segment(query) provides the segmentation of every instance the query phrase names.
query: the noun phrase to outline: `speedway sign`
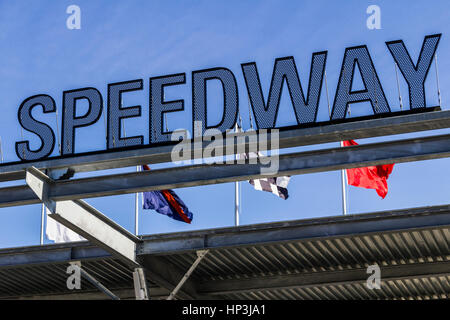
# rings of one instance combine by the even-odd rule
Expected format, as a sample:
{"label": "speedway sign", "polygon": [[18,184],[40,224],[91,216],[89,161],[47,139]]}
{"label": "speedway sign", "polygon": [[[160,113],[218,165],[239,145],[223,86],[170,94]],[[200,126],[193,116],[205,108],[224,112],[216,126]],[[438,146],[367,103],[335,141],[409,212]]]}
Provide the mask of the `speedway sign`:
{"label": "speedway sign", "polygon": [[[263,92],[256,62],[241,63],[242,74],[237,75],[224,67],[192,71],[192,123],[187,125],[194,133],[196,124],[200,125],[199,131],[202,135],[209,129],[215,129],[224,133],[233,128],[237,119],[239,107],[239,96],[236,76],[240,76],[244,79],[255,122],[258,129],[275,129],[282,90],[287,87],[297,127],[316,125],[325,125],[344,119],[350,105],[360,102],[370,102],[373,113],[367,116],[385,116],[396,115],[391,110],[367,46],[361,45],[345,49],[339,78],[335,93],[329,122],[316,123],[327,58],[327,51],[315,52],[312,55],[308,85],[301,84],[294,57],[283,57],[275,59],[269,92]],[[64,91],[61,105],[62,111],[62,126],[61,141],[56,141],[54,129],[47,123],[39,121],[33,116],[33,112],[56,113],[58,103],[48,94],[39,94],[26,98],[21,104],[18,110],[18,119],[20,126],[40,139],[40,147],[31,149],[30,140],[15,141],[15,150],[20,162],[25,162],[49,158],[57,144],[61,144],[60,157],[76,156],[75,149],[77,129],[95,124],[100,118],[105,108],[107,126],[104,150],[95,151],[108,152],[171,143],[171,131],[164,131],[163,122],[164,113],[179,112],[185,110],[185,99],[167,101],[164,97],[164,89],[169,86],[186,86],[186,72],[149,78],[148,85],[141,79],[108,84],[107,93],[104,97],[97,88],[87,87]],[[421,111],[427,108],[425,89],[424,85],[440,39],[441,34],[425,36],[418,59],[413,61],[402,40],[386,42],[386,46],[408,86],[409,92],[409,107],[411,111]],[[129,91],[148,90],[149,94],[148,108],[149,114],[148,128],[143,128],[142,135],[125,137],[121,124],[122,119],[142,116],[142,106],[122,106],[122,99]],[[207,86],[213,81],[218,81],[222,85],[223,101],[222,119],[219,123],[211,124],[207,122]],[[364,86],[362,90],[351,90],[355,72],[359,72]],[[89,107],[86,113],[79,115],[78,104],[81,100],[87,101]],[[149,144],[144,144],[144,135],[149,135]]]}

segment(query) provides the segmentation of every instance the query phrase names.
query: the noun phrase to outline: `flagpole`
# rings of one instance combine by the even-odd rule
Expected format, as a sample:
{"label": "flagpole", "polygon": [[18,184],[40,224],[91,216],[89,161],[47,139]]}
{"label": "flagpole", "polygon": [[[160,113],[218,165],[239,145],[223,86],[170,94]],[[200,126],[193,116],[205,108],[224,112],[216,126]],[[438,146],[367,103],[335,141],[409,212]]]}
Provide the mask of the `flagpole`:
{"label": "flagpole", "polygon": [[[138,222],[139,204],[139,193],[135,193],[135,235],[138,235],[139,229],[138,230],[138,226],[139,220]],[[122,124],[123,129],[124,137],[126,137],[125,123]],[[136,166],[136,172],[139,172],[140,170],[139,166]],[[121,107],[123,107],[123,102],[121,102]]]}
{"label": "flagpole", "polygon": [[438,67],[437,54],[436,52],[434,57],[435,59],[435,71],[436,75],[437,89],[438,97],[439,107],[441,107],[441,96],[439,80]]}
{"label": "flagpole", "polygon": [[[341,169],[341,175],[342,195],[342,207],[343,215],[347,215],[347,207],[346,188],[347,182],[345,169]],[[328,92],[327,75],[325,70],[324,74],[326,91],[327,100],[329,117],[331,121],[331,110],[329,96]],[[340,146],[343,147],[343,141],[340,141]]]}
{"label": "flagpole", "polygon": [[239,226],[239,182],[236,181],[235,184],[235,226]]}
{"label": "flagpole", "polygon": [[1,162],[2,164],[4,160],[2,146],[2,141],[0,136],[0,150],[1,158]]}
{"label": "flagpole", "polygon": [[[342,169],[341,171],[341,175],[342,193],[342,207],[343,215],[346,215],[347,213],[347,200],[346,196],[347,192],[346,190],[347,182],[346,172],[345,169]],[[343,141],[341,141],[340,144],[341,147],[343,147]]]}
{"label": "flagpole", "polygon": [[[237,181],[235,181],[235,226],[239,226],[239,182]],[[236,122],[235,127],[235,132],[238,132],[238,126]],[[237,160],[237,154],[235,154],[235,160]]]}
{"label": "flagpole", "polygon": [[[135,235],[138,235],[138,222],[139,204],[139,193],[136,193],[135,196]],[[139,172],[140,170],[139,166],[136,166],[136,172]]]}
{"label": "flagpole", "polygon": [[399,82],[398,73],[397,63],[395,61],[395,68],[396,76],[397,86],[399,98],[400,110],[404,109],[403,108],[402,98],[400,88]]}
{"label": "flagpole", "polygon": [[[41,208],[41,218],[40,237],[40,245],[43,245],[44,243],[44,228],[46,212],[46,208],[44,203],[42,203]],[[57,108],[56,108],[55,112],[56,132],[56,138],[58,142],[58,151],[61,156],[62,151],[61,148],[61,142],[59,136],[58,114]]]}
{"label": "flagpole", "polygon": [[42,203],[41,216],[41,221],[40,238],[40,245],[43,245],[44,233],[44,223],[45,211],[45,207],[44,203]]}

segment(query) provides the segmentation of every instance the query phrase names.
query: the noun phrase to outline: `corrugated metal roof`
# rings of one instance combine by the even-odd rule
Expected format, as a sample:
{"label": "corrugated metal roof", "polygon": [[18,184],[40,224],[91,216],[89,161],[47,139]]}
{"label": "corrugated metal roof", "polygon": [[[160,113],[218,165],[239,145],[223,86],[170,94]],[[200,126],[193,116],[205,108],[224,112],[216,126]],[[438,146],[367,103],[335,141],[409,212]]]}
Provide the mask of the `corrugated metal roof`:
{"label": "corrugated metal roof", "polygon": [[[305,276],[315,275],[319,278],[322,273],[338,271],[355,272],[377,263],[381,269],[382,284],[380,290],[368,289],[365,279],[350,283],[344,283],[300,286],[291,288],[280,288],[272,290],[259,289],[215,295],[215,297],[223,299],[412,299],[448,298],[450,293],[449,277],[450,273],[450,253],[449,249],[450,233],[449,227],[423,230],[407,231],[324,239],[288,242],[279,244],[217,249],[211,250],[194,272],[195,282],[210,283],[219,280],[240,280],[292,275]],[[441,262],[448,262],[447,275],[438,276],[430,275],[420,275],[383,281],[383,270],[387,267],[407,267],[423,264],[431,265]],[[187,270],[196,258],[195,253],[184,253],[165,256],[169,263]]]}
{"label": "corrugated metal roof", "polygon": [[[270,245],[251,246],[239,248],[227,248],[211,251],[197,268],[195,274],[200,274],[204,277],[209,277],[213,280],[222,277],[243,277],[275,275],[283,272],[288,273],[328,271],[365,267],[375,263],[383,266],[439,261],[444,261],[450,258],[449,242],[450,236],[450,229],[444,228],[413,231],[393,232],[382,234],[300,241]],[[195,253],[170,255],[166,257],[170,262],[179,266],[184,269],[188,268],[196,258]]]}
{"label": "corrugated metal roof", "polygon": [[[196,249],[209,249],[208,253],[194,271],[185,286],[190,286],[191,296],[221,299],[424,299],[450,298],[450,205],[356,216],[313,219],[260,225],[218,229],[143,237],[143,246],[138,251],[148,271],[147,275],[151,297],[164,298],[197,258]],[[87,243],[70,244],[0,250],[0,298],[65,295],[71,292],[66,287],[68,261],[80,260],[83,268],[113,292],[124,292],[123,297],[132,298],[133,283],[131,270],[127,265]],[[374,264],[379,265],[381,270],[381,289],[369,289],[366,284],[367,276],[366,267]],[[151,267],[154,260],[164,269],[169,270],[171,279],[158,279],[160,269]],[[91,293],[97,290],[88,282],[84,280],[81,293]]]}
{"label": "corrugated metal roof", "polygon": [[[45,295],[67,292],[66,282],[68,275],[66,272],[68,265],[67,263],[53,263],[49,264],[45,264],[21,266],[10,268],[0,269],[0,296]],[[82,266],[85,270],[107,287],[112,289],[131,288],[133,281],[131,271],[122,262],[112,259],[103,259],[96,261],[83,261]],[[90,291],[97,290],[92,284],[87,281],[83,281],[83,290]]]}
{"label": "corrugated metal roof", "polygon": [[380,290],[370,290],[366,285],[361,283],[355,284],[347,284],[323,286],[319,287],[266,290],[243,293],[238,293],[220,296],[221,298],[230,300],[251,299],[263,300],[268,299],[295,300],[315,300],[319,299],[338,300],[373,299],[412,300],[447,299],[450,297],[450,276],[435,277],[431,276],[412,279],[400,279],[393,281],[386,281],[382,283]]}

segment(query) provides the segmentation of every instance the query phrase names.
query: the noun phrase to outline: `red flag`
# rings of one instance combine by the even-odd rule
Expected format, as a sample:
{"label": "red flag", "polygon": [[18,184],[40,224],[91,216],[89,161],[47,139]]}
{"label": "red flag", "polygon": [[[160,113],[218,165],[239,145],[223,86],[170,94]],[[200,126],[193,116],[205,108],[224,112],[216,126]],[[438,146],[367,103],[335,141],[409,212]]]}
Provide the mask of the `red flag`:
{"label": "red flag", "polygon": [[[371,189],[375,189],[378,195],[384,199],[387,194],[388,190],[387,180],[393,169],[394,164],[389,164],[387,165],[381,165],[350,169],[346,169],[348,180],[348,184],[358,187],[361,187]],[[350,140],[348,141],[343,141],[343,146],[346,147],[355,145],[359,145],[354,141]]]}

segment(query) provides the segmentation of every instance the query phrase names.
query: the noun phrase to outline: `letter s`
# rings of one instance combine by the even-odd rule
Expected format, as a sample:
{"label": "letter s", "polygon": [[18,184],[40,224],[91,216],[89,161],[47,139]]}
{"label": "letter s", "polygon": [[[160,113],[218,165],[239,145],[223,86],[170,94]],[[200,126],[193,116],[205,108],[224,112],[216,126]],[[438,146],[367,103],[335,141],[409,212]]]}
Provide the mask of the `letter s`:
{"label": "letter s", "polygon": [[41,105],[44,113],[55,112],[56,109],[55,102],[51,96],[47,95],[38,95],[27,98],[25,101],[23,101],[18,111],[18,119],[21,126],[26,130],[36,134],[41,139],[41,147],[37,150],[30,150],[29,141],[20,141],[15,144],[16,153],[21,160],[34,160],[47,157],[53,151],[55,142],[55,134],[51,127],[44,123],[38,121],[32,117],[31,110],[37,105]]}

